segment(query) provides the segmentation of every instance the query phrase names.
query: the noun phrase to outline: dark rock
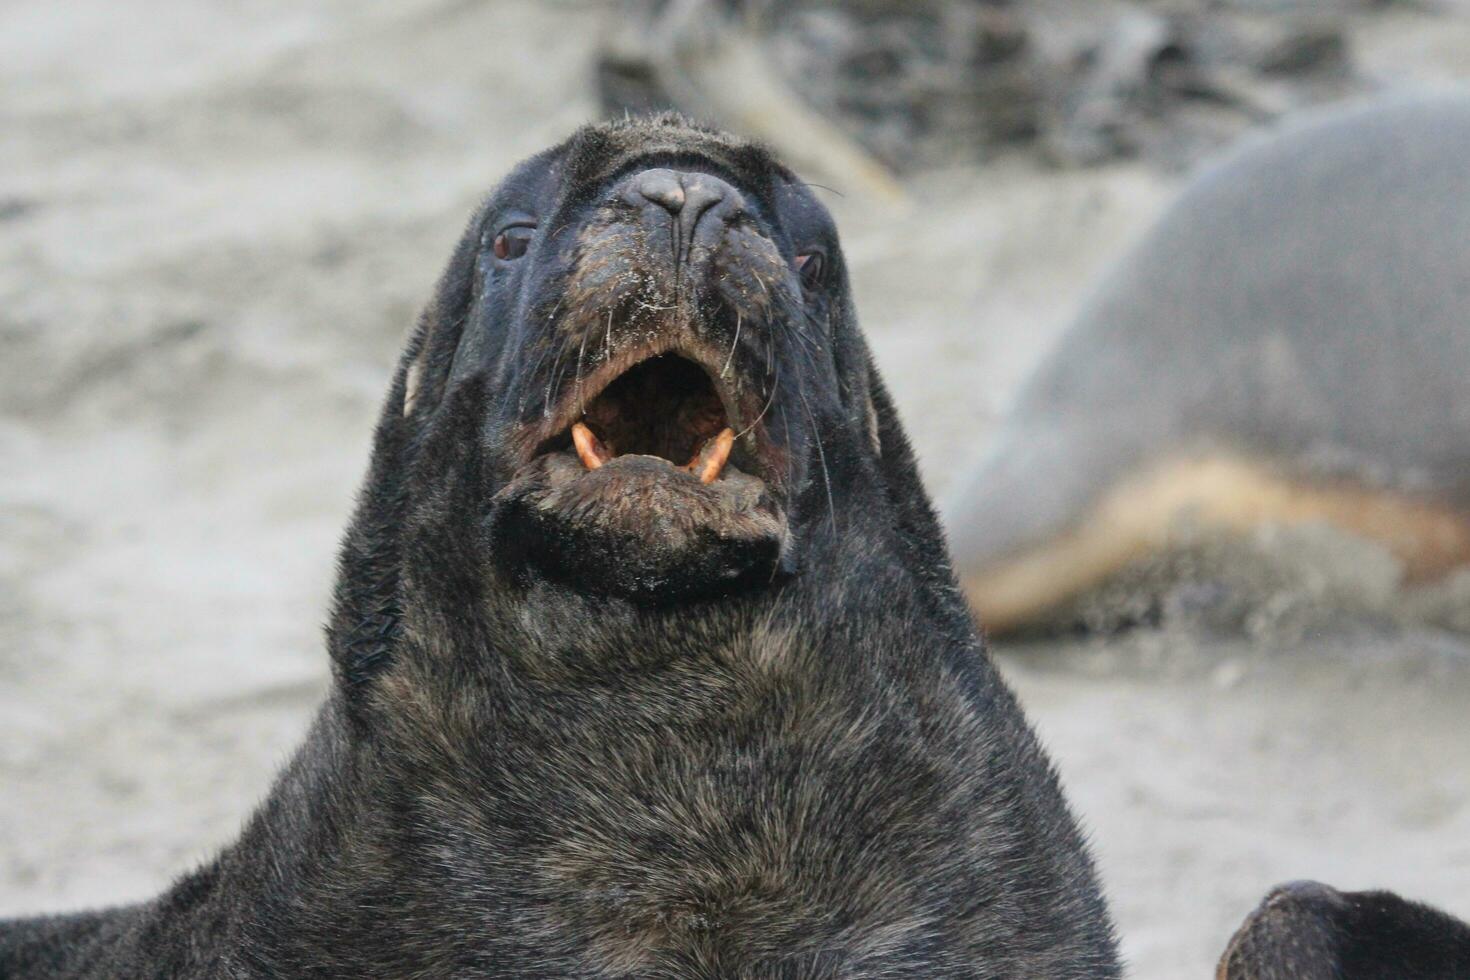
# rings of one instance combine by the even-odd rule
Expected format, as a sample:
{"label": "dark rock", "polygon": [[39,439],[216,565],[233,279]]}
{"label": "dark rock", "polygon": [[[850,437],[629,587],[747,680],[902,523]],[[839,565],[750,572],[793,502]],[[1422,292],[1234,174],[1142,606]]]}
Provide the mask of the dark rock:
{"label": "dark rock", "polygon": [[[1007,149],[1034,152],[1061,165],[1082,166],[1138,155],[1170,167],[1186,165],[1247,129],[1286,111],[1364,91],[1370,84],[1356,73],[1343,18],[1386,5],[1393,0],[1063,0],[1043,5],[993,0],[795,0],[782,4],[744,0],[710,0],[711,8],[755,26],[776,70],[800,96],[895,170],[987,158]],[[673,103],[652,65],[608,49],[599,62],[596,76],[605,112],[611,115],[670,107]],[[666,6],[658,0],[628,0],[629,16],[654,31]]]}

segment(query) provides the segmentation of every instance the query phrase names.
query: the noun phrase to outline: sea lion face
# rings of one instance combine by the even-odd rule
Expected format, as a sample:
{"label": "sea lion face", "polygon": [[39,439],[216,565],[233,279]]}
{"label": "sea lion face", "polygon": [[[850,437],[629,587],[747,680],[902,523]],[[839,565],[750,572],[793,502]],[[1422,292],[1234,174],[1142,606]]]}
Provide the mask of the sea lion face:
{"label": "sea lion face", "polygon": [[478,465],[478,527],[496,573],[522,583],[539,577],[577,591],[656,603],[760,588],[796,570],[800,535],[797,501],[823,462],[822,425],[862,429],[869,413],[845,405],[834,331],[846,329],[845,281],[831,219],[802,184],[758,147],[665,119],[591,128],[519,167],[489,198],[468,231],[441,286],[435,325],[421,355],[426,379],[418,385],[450,415],[477,419],[474,431],[460,427],[457,453]]}

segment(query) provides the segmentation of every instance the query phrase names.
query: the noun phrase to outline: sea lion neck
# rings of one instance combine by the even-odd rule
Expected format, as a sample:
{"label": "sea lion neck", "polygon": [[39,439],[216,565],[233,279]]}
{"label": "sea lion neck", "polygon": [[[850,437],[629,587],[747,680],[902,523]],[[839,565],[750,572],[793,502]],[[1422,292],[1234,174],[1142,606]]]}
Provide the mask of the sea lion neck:
{"label": "sea lion neck", "polygon": [[[1000,764],[959,753],[984,724],[1018,724],[1010,697],[984,671],[973,645],[960,660],[934,630],[925,588],[887,553],[843,549],[850,576],[829,576],[700,618],[674,616],[667,635],[644,636],[647,644],[684,640],[685,654],[642,669],[536,675],[496,659],[468,669],[459,652],[400,656],[373,685],[373,724],[364,730],[336,697],[244,838],[200,883],[200,891],[264,911],[245,920],[243,940],[270,975],[297,975],[327,935],[354,937],[330,945],[334,969],[424,971],[423,923],[466,938],[454,945],[452,975],[593,976],[618,962],[627,976],[783,975],[810,930],[824,931],[830,909],[854,923],[842,935],[863,935],[892,921],[893,887],[910,913],[937,924],[977,886],[974,877],[933,841],[982,803],[977,787],[1035,764],[1025,752]],[[751,963],[747,972],[687,973],[678,965],[712,943],[729,963]],[[1032,814],[1026,826],[1056,837],[1063,861],[1077,860],[1072,830],[1054,814]],[[856,951],[836,945],[832,969],[810,976],[877,975],[840,964],[870,956],[860,942]],[[267,846],[286,855],[276,879],[263,878],[247,856]],[[559,952],[547,940],[590,934],[600,939]],[[496,903],[510,893],[536,917],[513,916]],[[961,976],[958,958],[949,973],[921,959],[918,975]],[[409,615],[401,643],[423,643]],[[334,909],[330,922],[291,910]],[[386,914],[387,881],[396,907],[411,911]],[[486,972],[486,962],[514,964],[506,973]]]}
{"label": "sea lion neck", "polygon": [[424,592],[409,588],[402,611],[403,646],[392,659],[430,662],[426,672],[481,677],[491,684],[524,683],[548,690],[609,684],[628,674],[698,671],[707,660],[767,658],[760,646],[778,625],[781,636],[813,645],[823,644],[835,629],[878,637],[883,623],[911,615],[944,615],[962,632],[970,628],[967,613],[957,605],[946,609],[944,593],[905,561],[899,536],[884,526],[882,503],[855,489],[856,507],[824,514],[802,547],[803,564],[763,587],[728,595],[651,605],[613,596],[584,593],[538,577],[519,583],[488,573],[485,579],[467,580],[461,589]]}

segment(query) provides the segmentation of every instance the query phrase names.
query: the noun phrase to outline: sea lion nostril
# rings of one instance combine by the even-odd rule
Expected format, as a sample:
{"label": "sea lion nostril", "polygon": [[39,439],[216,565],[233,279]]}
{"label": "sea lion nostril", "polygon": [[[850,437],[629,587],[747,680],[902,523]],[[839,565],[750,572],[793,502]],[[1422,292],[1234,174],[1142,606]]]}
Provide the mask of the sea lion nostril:
{"label": "sea lion nostril", "polygon": [[706,212],[729,197],[734,198],[739,197],[725,182],[708,175],[698,174],[683,175],[682,184],[684,201],[679,217],[686,227],[691,229]]}
{"label": "sea lion nostril", "polygon": [[623,198],[633,203],[644,201],[658,205],[673,218],[675,243],[680,261],[687,258],[686,251],[695,240],[695,236],[702,220],[713,212],[719,215],[721,224],[743,212],[743,199],[736,189],[720,178],[704,173],[675,171],[664,168],[654,168],[638,174],[632,178]]}

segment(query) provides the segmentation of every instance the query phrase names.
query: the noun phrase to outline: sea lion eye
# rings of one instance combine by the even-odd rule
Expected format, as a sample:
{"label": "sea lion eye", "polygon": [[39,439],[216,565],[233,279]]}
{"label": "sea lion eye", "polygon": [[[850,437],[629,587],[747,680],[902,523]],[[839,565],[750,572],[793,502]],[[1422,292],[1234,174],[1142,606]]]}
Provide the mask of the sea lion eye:
{"label": "sea lion eye", "polygon": [[820,251],[808,251],[797,255],[794,260],[794,265],[805,287],[814,288],[820,286],[825,268],[825,257]]}
{"label": "sea lion eye", "polygon": [[525,254],[535,231],[535,225],[514,225],[501,230],[495,237],[492,244],[492,252],[498,260],[514,260]]}

